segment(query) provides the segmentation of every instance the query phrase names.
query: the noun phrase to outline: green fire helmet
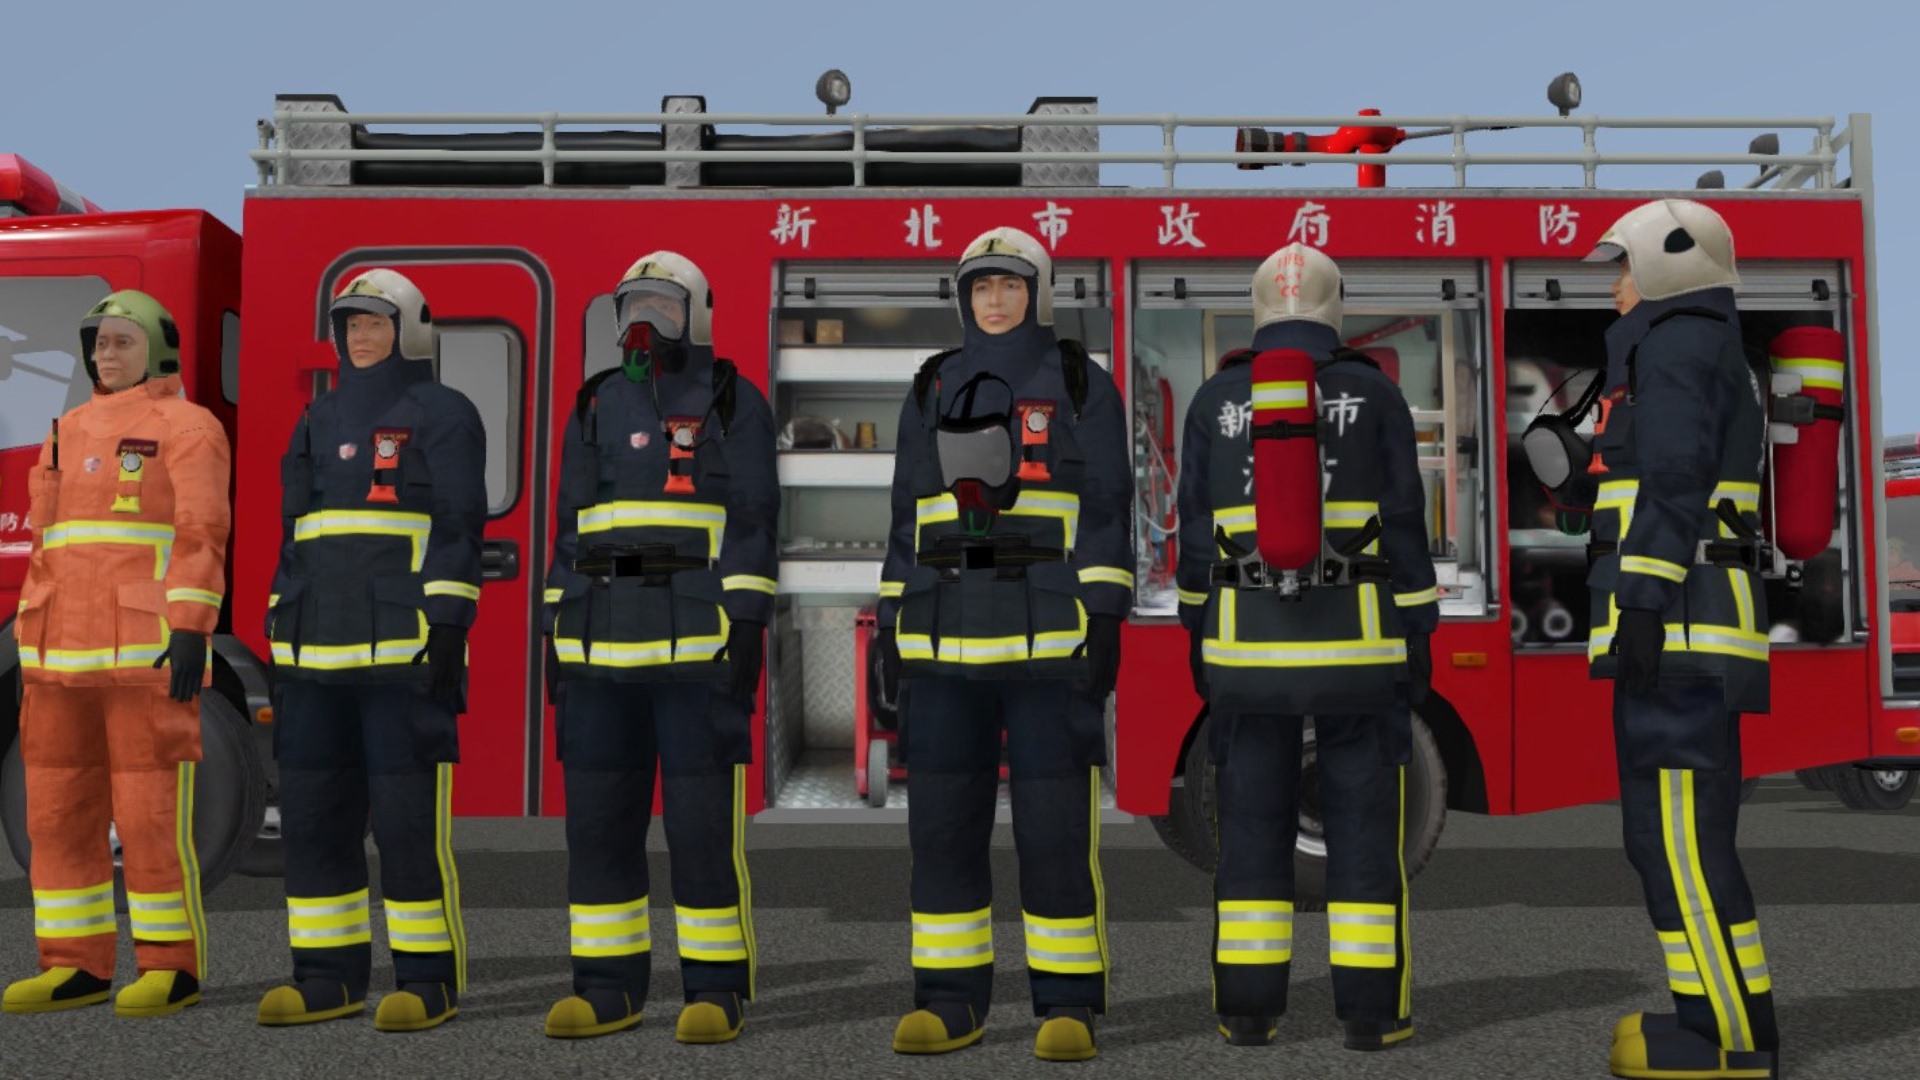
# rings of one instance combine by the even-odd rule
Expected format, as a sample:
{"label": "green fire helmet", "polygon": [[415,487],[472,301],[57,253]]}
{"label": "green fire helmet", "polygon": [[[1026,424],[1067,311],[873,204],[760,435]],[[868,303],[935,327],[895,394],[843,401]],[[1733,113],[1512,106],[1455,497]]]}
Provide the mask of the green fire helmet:
{"label": "green fire helmet", "polygon": [[124,318],[140,326],[146,336],[148,345],[147,377],[159,377],[178,374],[180,369],[179,332],[172,315],[153,297],[138,290],[126,289],[114,292],[95,305],[81,320],[80,329],[83,362],[90,377],[97,382],[98,376],[92,357],[99,326],[104,319],[112,317]]}

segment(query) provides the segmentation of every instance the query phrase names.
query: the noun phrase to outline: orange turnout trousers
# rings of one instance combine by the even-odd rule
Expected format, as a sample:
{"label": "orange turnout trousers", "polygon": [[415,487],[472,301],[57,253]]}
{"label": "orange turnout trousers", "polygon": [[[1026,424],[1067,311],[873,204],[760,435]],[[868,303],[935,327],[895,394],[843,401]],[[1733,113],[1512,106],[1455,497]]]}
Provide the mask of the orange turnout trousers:
{"label": "orange turnout trousers", "polygon": [[156,666],[174,629],[209,635],[216,626],[224,592],[224,558],[230,528],[228,443],[211,413],[180,398],[178,377],[166,376],[112,395],[99,394],[63,416],[30,476],[32,549],[15,630],[25,684],[19,736],[25,772],[36,934],[42,968],[73,967],[110,981],[114,972],[117,928],[110,824],[120,839],[130,920],[139,971],[174,970],[205,978],[204,916],[192,833],[194,776],[201,753],[198,701],[175,702],[168,696],[169,669]]}

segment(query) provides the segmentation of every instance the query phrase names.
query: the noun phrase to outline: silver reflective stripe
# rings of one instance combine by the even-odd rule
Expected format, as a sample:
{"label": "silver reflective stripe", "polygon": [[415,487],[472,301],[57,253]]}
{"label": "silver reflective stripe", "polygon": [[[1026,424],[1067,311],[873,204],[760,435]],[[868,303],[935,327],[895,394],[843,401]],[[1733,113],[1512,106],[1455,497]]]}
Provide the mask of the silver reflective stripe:
{"label": "silver reflective stripe", "polygon": [[1035,936],[1054,938],[1092,938],[1096,935],[1093,926],[1067,928],[1040,926],[1029,924],[1026,928],[1026,933]]}
{"label": "silver reflective stripe", "polygon": [[646,909],[637,907],[630,911],[624,912],[592,913],[571,913],[570,917],[573,924],[579,925],[609,924],[626,922],[643,917]]}
{"label": "silver reflective stripe", "polygon": [[1334,954],[1347,953],[1389,955],[1394,953],[1396,946],[1392,943],[1362,943],[1341,941],[1333,943],[1329,952]]}
{"label": "silver reflective stripe", "polygon": [[933,959],[944,959],[983,955],[992,952],[991,941],[977,945],[957,948],[929,948],[916,946],[912,950],[912,956],[916,958]]}
{"label": "silver reflective stripe", "polygon": [[339,904],[315,905],[289,903],[290,914],[301,916],[318,916],[342,914],[366,910],[368,906],[367,900],[363,898],[358,900]]}
{"label": "silver reflective stripe", "polygon": [[93,895],[44,899],[36,896],[34,902],[35,908],[46,909],[59,909],[85,906],[110,901],[112,897],[111,891],[103,891]]}
{"label": "silver reflective stripe", "polygon": [[571,941],[574,948],[637,944],[650,941],[649,931],[643,930],[638,932],[619,936],[591,936],[573,935]]}
{"label": "silver reflective stripe", "polygon": [[134,900],[129,898],[128,905],[129,912],[154,911],[163,912],[181,910],[184,904],[179,900],[145,901]]}
{"label": "silver reflective stripe", "polygon": [[1102,960],[1098,951],[1088,952],[1055,952],[1028,948],[1027,953],[1029,959],[1057,963],[1097,963]]}
{"label": "silver reflective stripe", "polygon": [[364,921],[334,928],[318,929],[292,928],[288,935],[295,940],[306,939],[328,939],[362,933],[370,933],[370,923]]}
{"label": "silver reflective stripe", "polygon": [[917,934],[953,934],[986,930],[991,924],[990,916],[984,916],[978,919],[965,922],[936,922],[912,920],[912,931]]}
{"label": "silver reflective stripe", "polygon": [[391,943],[432,944],[445,944],[450,943],[450,935],[445,931],[434,933],[407,933],[395,932],[389,929],[388,936]]}
{"label": "silver reflective stripe", "polygon": [[1241,940],[1221,940],[1216,944],[1219,951],[1278,951],[1290,948],[1291,938],[1280,938],[1278,939]]}
{"label": "silver reflective stripe", "polygon": [[1393,926],[1398,918],[1395,914],[1347,913],[1329,913],[1328,920],[1330,924]]}
{"label": "silver reflective stripe", "polygon": [[[1694,876],[1688,869],[1697,863],[1686,825],[1688,808],[1683,773],[1679,770],[1661,770],[1666,783],[1671,827],[1668,841],[1672,858],[1682,870],[1676,875],[1683,912],[1690,919],[1710,910],[1710,898],[1699,895]],[[1738,988],[1727,986],[1724,976],[1731,965],[1721,951],[1721,943],[1715,934],[1697,933],[1689,927],[1688,938],[1698,940],[1707,961],[1701,974],[1703,980],[1710,979],[1709,989],[1716,1014],[1724,1005],[1730,1009],[1744,1010]],[[1742,1029],[1745,1025],[1728,1016],[1723,1019],[1733,1043],[1732,1050],[1743,1052],[1751,1049]]]}
{"label": "silver reflective stripe", "polygon": [[111,913],[78,919],[46,919],[36,918],[35,925],[37,930],[60,930],[79,929],[89,927],[106,926],[110,927],[115,925],[115,917]]}
{"label": "silver reflective stripe", "polygon": [[183,921],[179,922],[156,922],[138,919],[133,919],[132,924],[132,930],[136,937],[143,931],[152,932],[187,932],[190,928],[189,924]]}
{"label": "silver reflective stripe", "polygon": [[1740,934],[1733,936],[1733,942],[1736,948],[1745,948],[1759,945],[1761,941],[1759,933],[1756,929],[1755,931]]}
{"label": "silver reflective stripe", "polygon": [[676,919],[678,926],[700,928],[737,927],[740,923],[738,916],[716,917],[693,917],[677,915]]}
{"label": "silver reflective stripe", "polygon": [[1225,922],[1291,922],[1292,916],[1286,912],[1269,912],[1232,910],[1217,912],[1219,920]]}

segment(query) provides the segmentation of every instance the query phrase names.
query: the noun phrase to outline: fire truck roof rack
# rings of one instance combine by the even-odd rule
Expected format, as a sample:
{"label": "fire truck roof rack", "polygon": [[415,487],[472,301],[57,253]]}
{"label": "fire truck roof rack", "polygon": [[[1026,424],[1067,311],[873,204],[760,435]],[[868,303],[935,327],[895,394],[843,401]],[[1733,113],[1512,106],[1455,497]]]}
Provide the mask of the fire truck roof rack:
{"label": "fire truck roof rack", "polygon": [[0,218],[68,214],[101,213],[102,209],[76,193],[18,155],[0,153]]}
{"label": "fire truck roof rack", "polygon": [[[668,96],[652,114],[450,114],[349,112],[334,95],[279,95],[271,120],[258,120],[259,147],[250,152],[264,187],[650,187],[685,188],[895,187],[899,186],[1097,188],[1102,165],[1159,165],[1167,188],[1175,188],[1178,166],[1359,165],[1363,186],[1379,186],[1385,166],[1450,166],[1454,187],[1467,188],[1469,167],[1540,166],[1579,167],[1584,189],[1598,188],[1599,166],[1756,167],[1746,190],[1833,192],[1853,188],[1835,173],[1843,150],[1851,161],[1867,154],[1868,114],[1853,114],[1838,132],[1834,117],[1666,118],[1409,116],[1260,116],[1100,115],[1095,97],[1039,97],[1026,115],[808,114],[710,113],[700,96]],[[1777,131],[1754,138],[1746,153],[1603,151],[1597,147],[1599,131],[1685,131],[1703,145],[1718,142],[1730,131],[1758,129],[1810,132],[1811,148],[1803,154],[1780,153]],[[1578,153],[1468,149],[1470,133],[1558,128],[1580,132]],[[1105,128],[1158,130],[1162,138],[1158,151],[1101,150]],[[1191,129],[1233,129],[1233,153],[1180,148],[1176,136]],[[1443,136],[1452,141],[1445,153],[1386,153],[1404,139]],[[812,133],[722,133],[720,126],[838,129]],[[440,128],[431,132],[373,132],[372,124]],[[1697,180],[1697,187],[1726,186],[1718,168]],[[532,130],[479,132],[460,129],[501,125]],[[1308,137],[1297,129],[1330,127],[1333,135]]]}

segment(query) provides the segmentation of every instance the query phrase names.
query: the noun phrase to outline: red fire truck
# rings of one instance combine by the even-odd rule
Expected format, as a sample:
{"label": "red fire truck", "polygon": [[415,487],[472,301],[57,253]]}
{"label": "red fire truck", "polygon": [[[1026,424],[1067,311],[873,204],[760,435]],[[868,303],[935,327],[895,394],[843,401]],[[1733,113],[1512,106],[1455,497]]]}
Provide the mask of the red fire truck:
{"label": "red fire truck", "polygon": [[[1517,444],[1540,407],[1565,405],[1601,363],[1611,269],[1578,262],[1609,222],[1650,195],[1685,194],[1714,204],[1738,236],[1744,334],[1759,349],[1789,326],[1832,326],[1848,340],[1838,506],[1829,550],[1770,578],[1767,599],[1776,639],[1773,713],[1746,722],[1750,775],[1860,761],[1920,763],[1920,696],[1894,686],[1882,518],[1869,119],[1619,120],[1570,116],[1569,79],[1555,81],[1556,118],[1102,116],[1093,98],[1039,98],[1025,115],[934,117],[834,113],[847,87],[830,72],[819,89],[830,115],[717,115],[698,97],[667,97],[659,113],[631,116],[354,114],[330,95],[281,96],[253,154],[261,179],[244,201],[245,244],[203,213],[56,214],[57,205],[0,225],[0,598],[10,612],[26,543],[20,478],[51,417],[87,393],[72,344],[76,316],[109,288],[140,285],[181,315],[190,391],[234,424],[235,541],[211,709],[237,724],[267,722],[262,616],[279,537],[278,461],[296,415],[332,378],[327,301],[359,269],[392,265],[422,285],[441,327],[440,378],[471,396],[487,421],[491,521],[454,809],[462,815],[558,814],[563,806],[536,636],[557,474],[556,438],[578,386],[618,360],[610,338],[612,286],[637,252],[666,247],[694,257],[713,282],[716,348],[767,389],[782,427],[779,593],[749,809],[764,821],[899,817],[861,805],[853,749],[871,685],[855,627],[877,591],[897,407],[921,358],[958,341],[952,269],[967,239],[998,224],[1026,228],[1053,252],[1058,330],[1083,341],[1130,399],[1139,489],[1138,597],[1110,721],[1109,809],[1152,818],[1170,845],[1203,867],[1211,862],[1211,785],[1169,579],[1175,418],[1222,353],[1249,342],[1252,268],[1277,245],[1301,239],[1333,254],[1346,274],[1347,337],[1393,372],[1415,412],[1444,617],[1408,784],[1410,869],[1429,857],[1448,810],[1518,814],[1614,797],[1608,686],[1587,681],[1584,538],[1560,532]],[[232,790],[232,819],[202,826],[207,852],[247,848],[260,749],[235,740],[232,760],[201,775]],[[1303,901],[1311,901],[1323,853],[1309,780],[1301,843]],[[1647,171],[1711,166],[1756,168],[1752,183],[1647,181]],[[1569,151],[1515,153],[1505,130],[1552,129]],[[1783,154],[1773,133],[1729,154],[1736,131],[1803,132],[1812,149]],[[1619,148],[1653,129],[1681,129],[1687,153]],[[1320,187],[1280,187],[1254,170],[1285,165],[1318,171]],[[1447,153],[1395,150],[1422,135],[1449,140]]]}

